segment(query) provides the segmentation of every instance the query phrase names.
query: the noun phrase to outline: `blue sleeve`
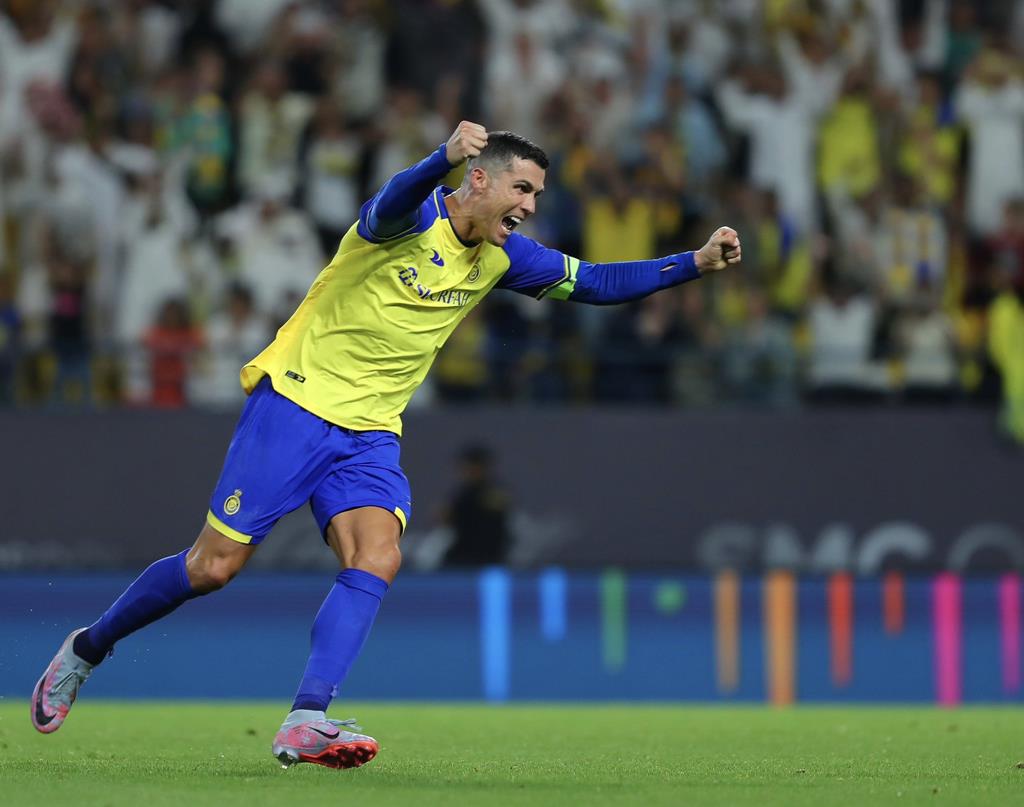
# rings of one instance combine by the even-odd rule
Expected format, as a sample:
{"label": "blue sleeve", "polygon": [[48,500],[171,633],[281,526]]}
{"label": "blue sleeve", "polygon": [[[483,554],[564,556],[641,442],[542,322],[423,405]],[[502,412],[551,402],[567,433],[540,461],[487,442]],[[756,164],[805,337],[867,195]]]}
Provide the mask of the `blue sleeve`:
{"label": "blue sleeve", "polygon": [[599,264],[580,262],[576,276],[552,291],[552,297],[565,290],[562,299],[601,305],[620,303],[639,299],[661,289],[668,288],[701,277],[700,273],[696,266],[693,252],[685,252],[654,260]]}
{"label": "blue sleeve", "polygon": [[582,261],[541,245],[524,236],[513,233],[503,247],[510,258],[510,267],[497,286],[540,298],[546,296],[554,298],[601,305],[621,303],[641,298],[661,289],[677,285],[700,277],[692,251],[653,260],[598,264]]}
{"label": "blue sleeve", "polygon": [[509,259],[509,268],[499,281],[496,287],[517,291],[531,296],[542,297],[569,277],[569,257],[559,251],[546,247],[527,237],[513,232],[507,239],[503,248]]}
{"label": "blue sleeve", "polygon": [[404,234],[416,226],[420,205],[430,194],[440,180],[453,169],[446,157],[446,145],[442,144],[439,148],[425,159],[393,176],[361,209],[358,229],[361,236],[371,241],[381,241]]}

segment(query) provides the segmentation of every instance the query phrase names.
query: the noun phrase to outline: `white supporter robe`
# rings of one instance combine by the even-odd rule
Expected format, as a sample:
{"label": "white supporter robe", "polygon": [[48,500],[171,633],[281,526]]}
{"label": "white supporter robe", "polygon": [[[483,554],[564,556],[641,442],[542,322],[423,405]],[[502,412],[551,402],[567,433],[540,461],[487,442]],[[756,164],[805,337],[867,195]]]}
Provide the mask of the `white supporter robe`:
{"label": "white supporter robe", "polygon": [[973,233],[990,236],[1002,226],[1004,204],[1012,198],[1024,195],[1024,84],[1018,81],[1010,81],[999,88],[987,88],[977,83],[965,83],[956,96],[957,115],[968,125],[970,136],[970,159],[967,171],[967,209],[968,221]]}

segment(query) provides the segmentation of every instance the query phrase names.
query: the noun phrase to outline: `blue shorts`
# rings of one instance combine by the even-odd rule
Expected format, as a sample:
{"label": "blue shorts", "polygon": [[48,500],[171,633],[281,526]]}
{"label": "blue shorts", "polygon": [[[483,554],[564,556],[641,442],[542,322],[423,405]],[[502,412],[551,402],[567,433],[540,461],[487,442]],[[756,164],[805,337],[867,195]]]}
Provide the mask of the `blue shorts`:
{"label": "blue shorts", "polygon": [[362,506],[378,506],[395,514],[403,531],[411,515],[410,485],[399,464],[400,450],[397,434],[385,431],[352,431],[327,422],[277,393],[265,377],[248,398],[228,449],[224,466],[210,501],[207,522],[224,535],[245,544],[259,544],[280,518],[308,501],[323,535],[333,515]]}

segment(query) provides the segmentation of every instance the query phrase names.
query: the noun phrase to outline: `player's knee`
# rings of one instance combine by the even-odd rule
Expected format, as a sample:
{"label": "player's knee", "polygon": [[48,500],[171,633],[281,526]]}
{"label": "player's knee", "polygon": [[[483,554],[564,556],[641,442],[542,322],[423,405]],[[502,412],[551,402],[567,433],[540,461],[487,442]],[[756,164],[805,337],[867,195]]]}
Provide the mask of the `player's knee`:
{"label": "player's knee", "polygon": [[199,594],[206,594],[224,587],[244,566],[254,549],[252,545],[241,544],[222,534],[207,523],[186,556],[186,571],[193,591]]}
{"label": "player's knee", "polygon": [[220,589],[227,585],[239,571],[239,567],[230,558],[220,557],[204,557],[200,555],[186,561],[186,566],[190,583],[194,591],[201,594],[209,593]]}
{"label": "player's knee", "polygon": [[398,573],[402,559],[401,551],[398,544],[391,542],[361,546],[355,553],[349,566],[371,573],[390,583]]}

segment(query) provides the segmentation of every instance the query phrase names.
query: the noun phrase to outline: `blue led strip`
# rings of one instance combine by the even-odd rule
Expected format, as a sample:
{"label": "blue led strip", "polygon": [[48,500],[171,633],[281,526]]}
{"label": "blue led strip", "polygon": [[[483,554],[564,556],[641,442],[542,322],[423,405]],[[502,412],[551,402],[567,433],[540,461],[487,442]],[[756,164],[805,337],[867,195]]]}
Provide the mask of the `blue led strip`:
{"label": "blue led strip", "polygon": [[541,572],[538,579],[541,634],[546,641],[553,642],[560,641],[565,637],[567,629],[567,577],[565,571],[559,568],[551,567]]}
{"label": "blue led strip", "polygon": [[489,568],[481,572],[479,579],[481,668],[484,697],[490,701],[505,701],[509,698],[510,663],[511,612],[510,597],[511,588],[509,574],[503,568]]}

